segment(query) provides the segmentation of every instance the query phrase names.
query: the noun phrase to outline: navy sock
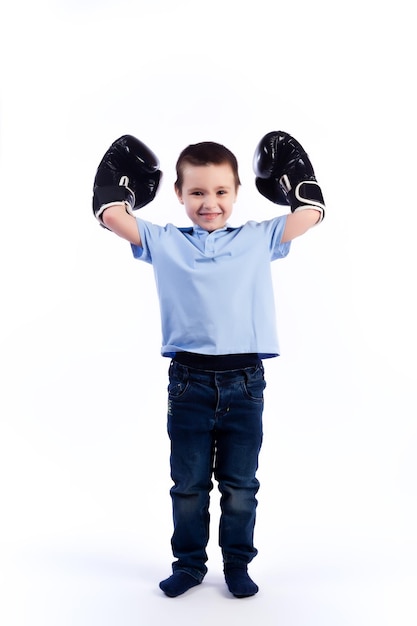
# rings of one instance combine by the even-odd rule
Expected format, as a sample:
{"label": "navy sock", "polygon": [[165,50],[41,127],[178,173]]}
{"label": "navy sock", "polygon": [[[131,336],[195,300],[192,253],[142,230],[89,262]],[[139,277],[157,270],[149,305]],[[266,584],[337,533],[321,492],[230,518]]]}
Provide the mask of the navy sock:
{"label": "navy sock", "polygon": [[230,592],[236,597],[240,598],[247,597],[254,595],[257,593],[259,589],[255,582],[251,579],[247,572],[247,567],[244,565],[236,566],[238,565],[225,565],[224,572],[226,583]]}
{"label": "navy sock", "polygon": [[176,597],[184,593],[193,587],[200,584],[198,580],[189,574],[181,571],[178,571],[173,573],[170,577],[160,582],[159,587],[167,596],[172,597]]}

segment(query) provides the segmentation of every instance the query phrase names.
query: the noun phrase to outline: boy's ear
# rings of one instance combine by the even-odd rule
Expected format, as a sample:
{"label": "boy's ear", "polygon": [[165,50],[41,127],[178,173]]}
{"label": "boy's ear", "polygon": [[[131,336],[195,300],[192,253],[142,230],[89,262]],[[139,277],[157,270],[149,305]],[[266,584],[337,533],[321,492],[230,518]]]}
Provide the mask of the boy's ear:
{"label": "boy's ear", "polygon": [[178,199],[179,200],[181,204],[183,204],[182,193],[176,185],[174,183],[174,189]]}

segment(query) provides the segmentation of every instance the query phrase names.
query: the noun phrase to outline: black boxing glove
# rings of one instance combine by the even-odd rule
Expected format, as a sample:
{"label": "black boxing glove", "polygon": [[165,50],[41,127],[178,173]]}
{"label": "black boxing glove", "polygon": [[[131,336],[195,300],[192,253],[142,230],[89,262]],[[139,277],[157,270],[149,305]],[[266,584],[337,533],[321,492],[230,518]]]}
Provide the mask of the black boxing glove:
{"label": "black boxing glove", "polygon": [[124,203],[128,212],[139,209],[152,201],[156,194],[162,174],[159,168],[159,161],[153,152],[141,141],[130,135],[124,135],[111,144],[103,157],[98,167],[94,181],[93,190],[93,213],[103,226],[101,217],[104,211],[110,206],[115,204]]}
{"label": "black boxing glove", "polygon": [[315,209],[321,212],[320,222],[324,217],[325,205],[321,190],[316,180],[312,165],[307,154],[301,145],[290,134],[280,131],[272,131],[263,137],[256,148],[253,161],[253,167],[256,177],[255,181],[258,191],[269,200],[279,205],[289,205],[292,212],[308,209]]}

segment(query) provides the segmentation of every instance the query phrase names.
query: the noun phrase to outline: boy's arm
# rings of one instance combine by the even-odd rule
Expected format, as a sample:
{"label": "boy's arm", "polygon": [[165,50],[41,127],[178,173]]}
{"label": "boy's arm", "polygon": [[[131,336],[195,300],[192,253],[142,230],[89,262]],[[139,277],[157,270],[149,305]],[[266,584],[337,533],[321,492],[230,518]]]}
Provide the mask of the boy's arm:
{"label": "boy's arm", "polygon": [[281,241],[284,244],[305,233],[322,219],[320,211],[313,209],[304,209],[304,210],[289,214],[286,219],[286,223]]}
{"label": "boy's arm", "polygon": [[106,227],[120,237],[127,240],[131,243],[141,247],[142,244],[135,217],[127,212],[125,204],[120,203],[109,207],[101,214],[101,220]]}

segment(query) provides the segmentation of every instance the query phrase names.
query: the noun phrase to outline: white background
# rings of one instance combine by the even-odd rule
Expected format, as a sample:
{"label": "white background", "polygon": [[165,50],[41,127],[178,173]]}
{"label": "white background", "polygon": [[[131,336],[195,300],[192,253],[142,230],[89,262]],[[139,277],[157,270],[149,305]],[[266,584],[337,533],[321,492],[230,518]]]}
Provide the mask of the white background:
{"label": "white background", "polygon": [[[239,1],[41,0],[18,2],[1,10],[1,160],[0,491],[0,617],[5,626],[129,625],[230,623],[290,626],[416,625],[416,417],[415,182],[416,160],[415,33],[411,3],[361,0],[345,3],[259,0],[252,4]],[[168,445],[165,429],[167,360],[160,357],[159,315],[151,267],[133,261],[128,245],[98,226],[91,212],[91,190],[97,164],[112,141],[126,132],[138,136],[158,155],[165,176],[156,200],[141,211],[146,220],[188,225],[173,190],[175,160],[186,144],[209,139],[226,144],[239,158],[242,186],[231,224],[272,217],[281,210],[256,193],[252,171],[253,148],[267,131],[279,129],[292,133],[309,152],[328,207],[326,222],[293,243],[290,257],[273,265],[282,356],[266,363],[265,441],[260,462],[260,490],[256,539],[259,554],[250,571],[262,589],[256,597],[238,602],[225,589],[217,540],[218,496],[213,492],[209,572],[202,586],[173,601],[158,590],[158,582],[171,573]]]}

